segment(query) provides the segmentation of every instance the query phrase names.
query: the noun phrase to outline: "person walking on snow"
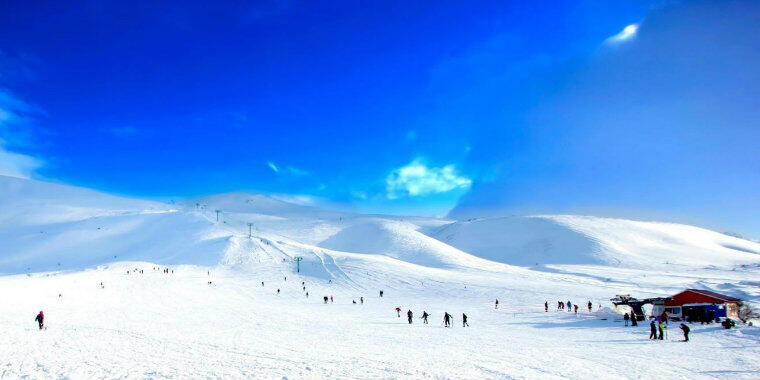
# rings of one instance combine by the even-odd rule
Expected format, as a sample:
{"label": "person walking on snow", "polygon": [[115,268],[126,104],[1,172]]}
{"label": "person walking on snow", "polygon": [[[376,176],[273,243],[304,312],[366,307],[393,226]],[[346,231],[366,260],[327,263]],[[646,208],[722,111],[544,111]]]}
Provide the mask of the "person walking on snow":
{"label": "person walking on snow", "polygon": [[689,340],[689,335],[690,329],[686,324],[682,323],[680,324],[680,328],[683,332],[684,336],[684,342],[688,342]]}
{"label": "person walking on snow", "polygon": [[568,300],[567,304],[568,312],[570,312],[572,307],[572,305],[571,301]]}
{"label": "person walking on snow", "polygon": [[591,312],[592,310],[592,302],[590,301],[588,301],[587,308],[588,306],[588,311]]}
{"label": "person walking on snow", "polygon": [[407,315],[408,319],[408,323],[411,324],[412,324],[413,318],[413,314],[411,310],[408,310]]}
{"label": "person walking on snow", "polygon": [[628,313],[625,313],[623,318],[625,322],[625,326],[627,327],[629,323],[629,317]]}
{"label": "person walking on snow", "polygon": [[634,327],[638,325],[637,318],[633,311],[630,313],[631,325],[631,326],[635,326]]}
{"label": "person walking on snow", "polygon": [[424,324],[428,324],[428,318],[429,314],[425,311],[424,310],[421,319],[422,319]]}
{"label": "person walking on snow", "polygon": [[397,317],[400,318],[400,314],[401,308],[399,307],[396,308],[397,313]]}
{"label": "person walking on snow", "polygon": [[662,321],[660,321],[659,324],[659,340],[663,340],[664,338],[664,331],[665,327]]}
{"label": "person walking on snow", "polygon": [[578,310],[578,305],[576,304],[577,305],[573,305],[574,311],[574,312],[577,316]]}
{"label": "person walking on snow", "polygon": [[333,296],[330,296],[330,301],[332,304],[333,300]]}
{"label": "person walking on snow", "polygon": [[545,308],[545,312],[548,312],[548,301],[545,301],[545,306],[544,304]]}
{"label": "person walking on snow", "polygon": [[463,327],[469,327],[469,325],[467,321],[467,315],[463,313],[462,316],[463,323]]}
{"label": "person walking on snow", "polygon": [[498,309],[499,303],[498,299],[496,299],[495,302],[495,309]]}
{"label": "person walking on snow", "polygon": [[444,326],[447,327],[451,327],[451,315],[446,312],[444,314]]}
{"label": "person walking on snow", "polygon": [[360,303],[363,304],[363,297],[360,297]]}
{"label": "person walking on snow", "polygon": [[39,330],[42,330],[44,326],[44,316],[43,311],[40,311],[36,317],[35,316],[35,321],[37,321],[39,326]]}
{"label": "person walking on snow", "polygon": [[656,327],[655,322],[653,319],[650,323],[650,334],[649,339],[652,340],[656,340],[657,338],[657,331]]}

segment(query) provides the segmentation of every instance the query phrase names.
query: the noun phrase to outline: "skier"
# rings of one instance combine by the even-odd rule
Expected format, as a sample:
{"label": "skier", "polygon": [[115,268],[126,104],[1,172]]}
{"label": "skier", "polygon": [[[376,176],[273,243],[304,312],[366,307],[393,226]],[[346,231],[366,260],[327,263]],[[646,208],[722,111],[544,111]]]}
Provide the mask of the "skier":
{"label": "skier", "polygon": [[663,340],[664,339],[664,335],[665,327],[662,321],[660,321],[659,324],[659,340]]}
{"label": "skier", "polygon": [[305,294],[307,298],[309,297],[309,293],[307,291],[306,294]]}
{"label": "skier", "polygon": [[264,287],[264,283],[262,280],[261,285],[263,287]]}
{"label": "skier", "polygon": [[498,299],[496,299],[495,302],[495,309],[498,309],[499,303]]}
{"label": "skier", "polygon": [[625,326],[628,326],[629,322],[629,318],[630,318],[628,313],[625,313],[624,316]]}
{"label": "skier", "polygon": [[548,301],[545,301],[545,306],[544,304],[545,308],[545,312],[548,312]]}
{"label": "skier", "polygon": [[37,321],[39,325],[39,329],[42,330],[44,326],[44,316],[43,311],[40,311],[36,317],[35,316],[35,321]]}
{"label": "skier", "polygon": [[401,308],[399,307],[396,308],[397,313],[397,317],[400,318],[400,314]]}
{"label": "skier", "polygon": [[558,301],[557,306],[557,310],[560,310],[561,308],[561,301]]}
{"label": "skier", "polygon": [[423,323],[426,324],[428,324],[428,318],[429,314],[425,311],[424,310],[421,319],[423,319]]}
{"label": "skier", "polygon": [[469,325],[467,321],[467,315],[463,313],[462,315],[463,327],[469,327]]}
{"label": "skier", "polygon": [[355,299],[354,301],[353,299],[352,302],[355,306],[356,302]]}
{"label": "skier", "polygon": [[280,294],[280,290],[278,287],[277,292],[278,296]]}
{"label": "skier", "polygon": [[690,329],[686,324],[682,323],[680,324],[680,328],[683,332],[684,336],[684,342],[688,342],[689,340],[689,335]]}
{"label": "skier", "polygon": [[637,318],[633,311],[630,313],[631,325],[631,326],[635,326],[634,327],[638,325]]}
{"label": "skier", "polygon": [[590,301],[589,300],[587,305],[589,312],[593,311],[592,310],[592,302]]}
{"label": "skier", "polygon": [[325,296],[323,298],[325,304],[329,303],[328,302],[328,298],[329,297]]}
{"label": "skier", "polygon": [[578,306],[576,303],[574,306],[573,304],[574,312],[577,316],[578,310]]}
{"label": "skier", "polygon": [[379,291],[379,295],[382,299],[384,292],[383,290],[382,290]]}
{"label": "skier", "polygon": [[360,303],[363,304],[363,297],[360,297]]}
{"label": "skier", "polygon": [[655,322],[653,319],[650,323],[650,334],[649,339],[652,340],[656,340],[657,338],[657,331],[656,327]]}
{"label": "skier", "polygon": [[567,305],[568,311],[569,313],[572,307],[572,305],[571,301],[568,300]]}
{"label": "skier", "polygon": [[444,314],[444,326],[447,327],[451,327],[451,315],[446,312]]}
{"label": "skier", "polygon": [[333,296],[330,296],[330,301],[331,303],[335,300],[333,300]]}
{"label": "skier", "polygon": [[305,291],[305,285],[303,288],[303,291]]}
{"label": "skier", "polygon": [[408,310],[407,315],[408,319],[408,323],[411,324],[412,324],[413,318],[413,312],[410,310]]}

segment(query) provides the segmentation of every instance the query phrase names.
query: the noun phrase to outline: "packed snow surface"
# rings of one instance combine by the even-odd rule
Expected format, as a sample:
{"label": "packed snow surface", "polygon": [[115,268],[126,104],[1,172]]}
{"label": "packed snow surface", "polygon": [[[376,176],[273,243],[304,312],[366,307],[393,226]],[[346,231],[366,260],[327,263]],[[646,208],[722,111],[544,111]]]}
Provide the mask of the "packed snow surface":
{"label": "packed snow surface", "polygon": [[[80,188],[0,176],[0,295],[0,335],[0,378],[399,378],[756,378],[760,370],[760,333],[756,326],[725,330],[716,325],[692,325],[692,341],[684,344],[674,323],[665,341],[648,341],[648,325],[626,328],[608,300],[615,295],[666,296],[687,288],[702,288],[760,302],[760,249],[758,243],[687,225],[568,215],[546,215],[457,221],[429,218],[350,214],[301,206],[258,195],[232,193],[172,204],[116,197]],[[580,304],[579,314],[555,310],[559,300]],[[47,330],[38,331],[33,319],[39,310],[45,310]],[[452,329],[441,326],[444,311],[455,316]],[[429,325],[422,324],[422,310],[431,314]],[[406,310],[414,311],[413,325],[406,322]],[[462,327],[462,313],[468,314],[470,327]]]}

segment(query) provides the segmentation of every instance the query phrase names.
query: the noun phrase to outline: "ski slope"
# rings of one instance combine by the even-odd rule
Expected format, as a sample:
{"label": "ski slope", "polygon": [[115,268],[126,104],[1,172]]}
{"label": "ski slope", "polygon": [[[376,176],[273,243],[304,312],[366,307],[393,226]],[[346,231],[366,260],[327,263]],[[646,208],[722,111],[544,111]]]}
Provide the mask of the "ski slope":
{"label": "ski slope", "polygon": [[[234,193],[211,196],[174,205],[112,196],[81,188],[0,176],[0,291],[5,296],[0,308],[0,378],[167,378],[245,378],[575,378],[604,377],[755,378],[760,369],[759,328],[745,326],[728,332],[713,326],[693,325],[692,343],[677,343],[675,325],[669,342],[648,342],[648,327],[624,328],[616,314],[597,310],[614,295],[665,296],[689,287],[709,289],[760,302],[760,244],[688,225],[566,215],[549,215],[456,221],[432,218],[351,214],[292,204],[260,195]],[[582,308],[580,314],[554,311],[557,300],[596,304],[592,313]],[[48,330],[37,331],[32,318],[41,309],[45,311]],[[395,307],[416,313],[412,327],[396,316]],[[454,315],[455,327],[448,330],[440,325],[444,310]],[[418,318],[423,309],[432,314],[430,325],[422,325]],[[461,328],[461,313],[469,315],[471,327]],[[334,302],[324,305],[322,296],[334,296]],[[497,311],[492,304],[497,297],[502,303]],[[174,273],[165,274],[157,268],[170,268]]]}

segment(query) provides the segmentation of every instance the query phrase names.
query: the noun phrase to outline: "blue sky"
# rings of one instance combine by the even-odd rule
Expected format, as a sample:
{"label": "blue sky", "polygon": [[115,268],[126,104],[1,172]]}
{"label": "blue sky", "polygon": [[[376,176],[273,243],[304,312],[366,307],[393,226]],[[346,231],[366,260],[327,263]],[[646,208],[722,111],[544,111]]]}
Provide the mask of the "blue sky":
{"label": "blue sky", "polygon": [[85,1],[73,3],[6,1],[0,5],[0,173],[80,185],[118,194],[167,200],[234,191],[275,194],[287,199],[365,212],[444,215],[461,218],[531,213],[579,213],[679,221],[760,237],[760,166],[758,158],[760,92],[757,25],[760,5],[751,1],[552,1],[316,2],[312,1],[206,2],[119,2]]}

